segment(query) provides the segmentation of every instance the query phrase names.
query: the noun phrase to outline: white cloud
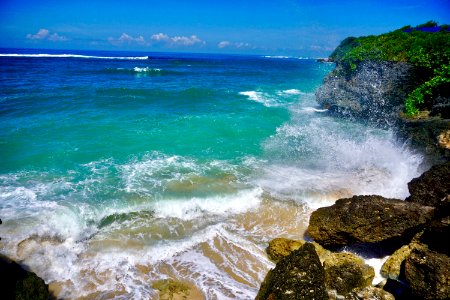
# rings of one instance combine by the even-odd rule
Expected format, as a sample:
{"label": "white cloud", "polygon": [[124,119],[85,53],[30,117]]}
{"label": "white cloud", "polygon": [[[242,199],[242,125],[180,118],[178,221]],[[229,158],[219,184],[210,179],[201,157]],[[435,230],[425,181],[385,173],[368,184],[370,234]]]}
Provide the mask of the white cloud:
{"label": "white cloud", "polygon": [[195,35],[188,36],[174,36],[172,37],[166,34],[162,33],[153,34],[147,42],[143,36],[134,37],[126,33],[122,33],[119,38],[115,38],[109,37],[108,40],[112,45],[119,46],[125,44],[134,44],[146,46],[149,46],[153,44],[157,45],[158,44],[166,46],[185,46],[204,45],[207,43]]}
{"label": "white cloud", "polygon": [[123,34],[118,38],[116,39],[109,36],[108,41],[112,44],[117,46],[125,43],[130,44],[149,45],[149,44],[145,39],[143,36],[134,37],[125,33],[121,33]]}
{"label": "white cloud", "polygon": [[28,39],[35,40],[41,40],[60,41],[64,41],[68,40],[66,37],[62,36],[57,33],[52,33],[52,35],[48,29],[41,29],[35,34],[27,34],[26,38]]}
{"label": "white cloud", "polygon": [[195,35],[193,35],[189,37],[181,36],[176,36],[172,38],[172,40],[174,44],[178,44],[186,46],[190,46],[196,44],[205,44],[205,42],[200,39]]}
{"label": "white cloud", "polygon": [[218,47],[220,48],[224,48],[229,46],[232,44],[228,41],[220,41],[222,42],[218,43]]}
{"label": "white cloud", "polygon": [[220,41],[217,46],[222,49],[225,48],[239,48],[237,49],[246,48],[252,48],[252,45],[248,43],[240,42],[234,42],[234,43],[227,41]]}
{"label": "white cloud", "polygon": [[48,40],[55,41],[66,41],[67,39],[66,37],[58,35],[57,33],[55,33],[51,34],[48,38]]}
{"label": "white cloud", "polygon": [[157,33],[159,34],[153,34],[151,37],[152,40],[156,42],[163,43],[173,46],[175,45],[186,46],[200,45],[204,45],[207,43],[206,42],[202,40],[195,35],[191,35],[190,37],[182,36],[177,36],[171,37],[166,34],[162,33]]}
{"label": "white cloud", "polygon": [[151,37],[152,40],[157,41],[169,41],[170,39],[171,38],[167,35],[163,33],[159,33],[157,34],[153,34]]}

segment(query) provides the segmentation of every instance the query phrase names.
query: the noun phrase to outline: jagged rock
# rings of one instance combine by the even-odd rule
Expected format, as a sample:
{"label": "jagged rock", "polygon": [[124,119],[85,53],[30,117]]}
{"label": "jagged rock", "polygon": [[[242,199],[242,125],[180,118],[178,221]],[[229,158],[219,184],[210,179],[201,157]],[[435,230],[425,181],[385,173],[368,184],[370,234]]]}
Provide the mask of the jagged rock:
{"label": "jagged rock", "polygon": [[274,269],[270,270],[261,286],[260,290],[255,300],[265,300],[267,299],[274,300],[321,299],[329,299],[325,287],[325,275],[323,267],[315,250],[314,246],[310,243],[305,243],[304,245],[279,261]]}
{"label": "jagged rock", "polygon": [[392,124],[398,117],[399,112],[401,112],[407,95],[423,80],[420,70],[407,63],[364,61],[357,68],[354,73],[348,73],[343,66],[338,64],[335,69],[324,80],[323,85],[316,91],[316,99],[319,104],[335,113],[346,116],[353,116],[357,118],[362,118],[380,124]]}
{"label": "jagged rock", "polygon": [[429,249],[438,252],[443,253],[450,256],[450,243],[443,240],[450,238],[450,217],[447,216],[442,218],[432,221],[430,225],[426,228],[420,238],[420,241],[428,246]]}
{"label": "jagged rock", "polygon": [[[305,241],[301,240],[295,240],[283,238],[276,238],[268,242],[269,246],[265,249],[268,256],[272,261],[277,262],[282,258],[289,255],[293,251],[298,249],[306,243]],[[315,246],[315,250],[318,255],[321,262],[329,255],[332,253],[325,249],[317,243],[313,242],[311,243]]]}
{"label": "jagged rock", "polygon": [[49,297],[48,287],[43,280],[34,273],[26,270],[16,263],[0,255],[0,294],[2,299],[39,300],[47,300]]}
{"label": "jagged rock", "polygon": [[400,140],[407,140],[412,147],[424,155],[425,161],[425,165],[433,165],[445,162],[445,161],[450,159],[450,150],[447,137],[447,133],[450,129],[450,120],[437,117],[427,117],[422,119],[415,119],[401,118],[398,120],[396,134]]}
{"label": "jagged rock", "polygon": [[368,287],[356,289],[346,295],[344,299],[347,300],[395,300],[395,297],[390,293],[382,289],[376,287],[368,286]]}
{"label": "jagged rock", "polygon": [[365,264],[363,259],[351,253],[334,253],[326,258],[323,264],[325,271],[325,282],[328,289],[336,290],[339,295],[344,295],[356,288],[363,288],[372,284],[373,279],[375,275],[374,270],[371,266]]}
{"label": "jagged rock", "polygon": [[450,257],[446,255],[422,248],[418,248],[413,250],[410,256],[405,261],[405,277],[412,289],[413,295],[421,299],[439,300],[442,299],[450,299]]}
{"label": "jagged rock", "polygon": [[438,207],[444,205],[449,205],[450,200],[447,198],[450,194],[450,161],[442,164],[434,166],[417,178],[411,180],[408,184],[408,188],[410,192],[411,196],[406,199],[406,201],[417,203],[424,205]]}
{"label": "jagged rock", "polygon": [[320,208],[312,213],[309,223],[308,232],[313,239],[320,244],[326,246],[339,246],[348,245],[356,243],[367,243],[372,244],[384,242],[390,246],[408,243],[414,234],[421,230],[426,222],[430,221],[433,215],[434,208],[394,199],[387,199],[380,196],[353,196],[355,197],[341,199],[337,200],[335,204],[329,207]]}
{"label": "jagged rock", "polygon": [[403,246],[397,250],[386,260],[381,269],[381,275],[386,278],[395,280],[399,279],[402,265],[405,260],[411,253],[413,249],[420,247],[425,247],[415,242]]}

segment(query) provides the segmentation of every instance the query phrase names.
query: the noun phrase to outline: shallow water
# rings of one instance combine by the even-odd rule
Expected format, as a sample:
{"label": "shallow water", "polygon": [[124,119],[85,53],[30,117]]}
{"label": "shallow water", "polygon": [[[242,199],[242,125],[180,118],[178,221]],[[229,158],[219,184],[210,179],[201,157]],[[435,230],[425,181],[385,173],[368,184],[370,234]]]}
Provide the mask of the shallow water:
{"label": "shallow water", "polygon": [[379,194],[389,197],[405,198],[408,194],[406,183],[417,174],[421,158],[396,141],[390,132],[347,120],[331,118],[314,101],[314,92],[333,65],[298,58],[183,54],[151,54],[152,59],[145,59],[146,53],[76,52],[4,50],[0,56],[0,182],[1,252],[27,265],[48,283],[60,298],[108,299],[113,298],[157,298],[157,291],[150,286],[156,280],[170,277],[195,285],[207,299],[253,299],[265,274],[273,265],[266,257],[264,250],[269,240],[280,236],[298,238],[303,236],[312,210],[353,194]]}

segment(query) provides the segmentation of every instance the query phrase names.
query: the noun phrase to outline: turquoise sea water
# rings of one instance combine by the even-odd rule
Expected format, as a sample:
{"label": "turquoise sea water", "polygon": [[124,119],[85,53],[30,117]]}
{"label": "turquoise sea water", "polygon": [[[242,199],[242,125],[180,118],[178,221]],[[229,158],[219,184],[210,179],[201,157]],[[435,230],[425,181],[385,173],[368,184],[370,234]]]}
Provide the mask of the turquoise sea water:
{"label": "turquoise sea water", "polygon": [[375,193],[400,198],[407,196],[406,183],[416,175],[421,159],[395,140],[390,132],[352,121],[332,118],[314,102],[314,91],[334,65],[292,57],[236,56],[199,54],[95,52],[3,49],[0,55],[0,216],[3,222],[0,227],[0,252],[26,264],[48,282],[59,286],[58,296],[62,298],[155,298],[157,293],[151,287],[152,281],[168,277],[188,282],[200,290],[207,299],[252,299],[271,264],[264,255],[265,242],[276,236],[299,237],[303,235],[311,209],[332,203],[341,196]]}

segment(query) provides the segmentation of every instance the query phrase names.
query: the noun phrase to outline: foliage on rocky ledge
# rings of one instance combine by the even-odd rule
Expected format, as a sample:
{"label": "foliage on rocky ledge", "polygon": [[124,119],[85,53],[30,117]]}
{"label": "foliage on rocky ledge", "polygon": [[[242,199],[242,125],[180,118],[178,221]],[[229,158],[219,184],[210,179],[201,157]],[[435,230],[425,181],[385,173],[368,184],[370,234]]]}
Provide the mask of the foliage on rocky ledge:
{"label": "foliage on rocky ledge", "polygon": [[427,109],[430,105],[433,98],[438,97],[440,92],[448,90],[450,86],[450,33],[448,25],[437,26],[436,22],[431,21],[415,27],[407,26],[389,33],[383,34],[376,36],[368,36],[356,38],[350,37],[342,41],[341,43],[331,55],[330,59],[343,66],[342,70],[349,74],[355,71],[360,63],[367,60],[378,61],[384,61],[407,62],[421,69],[424,78],[423,83],[415,88],[408,96],[405,103],[405,111],[408,116],[413,116],[417,115],[420,109]]}

